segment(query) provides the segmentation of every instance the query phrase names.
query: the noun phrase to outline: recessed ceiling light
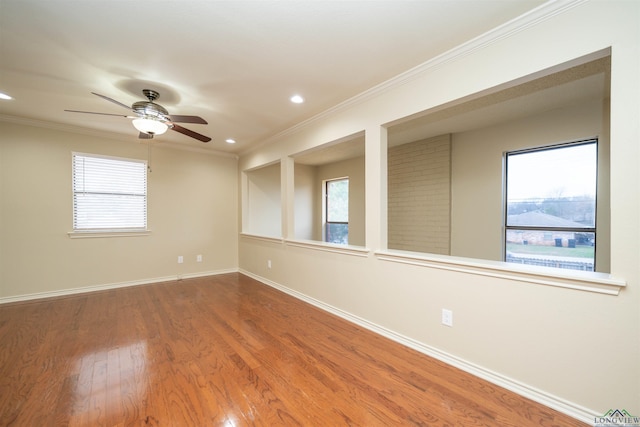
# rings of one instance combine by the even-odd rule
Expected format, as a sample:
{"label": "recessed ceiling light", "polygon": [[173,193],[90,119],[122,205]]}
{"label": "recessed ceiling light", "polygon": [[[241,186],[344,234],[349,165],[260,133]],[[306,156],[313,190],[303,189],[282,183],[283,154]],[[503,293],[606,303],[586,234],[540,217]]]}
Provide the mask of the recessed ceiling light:
{"label": "recessed ceiling light", "polygon": [[7,100],[11,100],[14,99],[10,96],[4,93],[0,92],[0,99]]}
{"label": "recessed ceiling light", "polygon": [[304,98],[302,96],[298,95],[293,95],[290,99],[291,102],[299,104],[304,102]]}
{"label": "recessed ceiling light", "polygon": [[226,142],[230,144],[233,144],[237,142],[233,139],[229,138],[230,139],[226,139]]}

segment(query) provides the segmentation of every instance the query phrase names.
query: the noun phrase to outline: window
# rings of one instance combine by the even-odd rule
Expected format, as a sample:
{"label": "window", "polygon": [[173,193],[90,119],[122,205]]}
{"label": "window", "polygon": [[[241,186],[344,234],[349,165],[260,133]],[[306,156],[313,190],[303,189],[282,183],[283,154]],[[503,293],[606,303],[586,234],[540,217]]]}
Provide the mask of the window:
{"label": "window", "polygon": [[331,243],[348,244],[348,230],[349,208],[349,178],[338,179],[325,181],[325,216],[326,220],[325,227],[325,241]]}
{"label": "window", "polygon": [[73,153],[73,231],[100,231],[145,230],[147,225],[147,175],[146,162],[141,160],[119,158]]}
{"label": "window", "polygon": [[597,139],[526,150],[507,152],[505,156],[506,178],[505,251],[505,261],[524,264],[590,271],[595,271],[597,159]]}

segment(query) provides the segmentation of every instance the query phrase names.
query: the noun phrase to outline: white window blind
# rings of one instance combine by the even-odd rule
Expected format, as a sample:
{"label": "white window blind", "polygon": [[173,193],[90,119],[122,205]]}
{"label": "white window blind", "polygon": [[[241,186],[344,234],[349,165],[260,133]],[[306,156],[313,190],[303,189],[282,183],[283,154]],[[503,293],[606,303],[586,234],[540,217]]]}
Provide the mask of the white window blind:
{"label": "white window blind", "polygon": [[146,162],[141,160],[106,157],[77,153],[73,153],[73,228],[77,231],[86,231],[145,230],[147,225],[147,171]]}

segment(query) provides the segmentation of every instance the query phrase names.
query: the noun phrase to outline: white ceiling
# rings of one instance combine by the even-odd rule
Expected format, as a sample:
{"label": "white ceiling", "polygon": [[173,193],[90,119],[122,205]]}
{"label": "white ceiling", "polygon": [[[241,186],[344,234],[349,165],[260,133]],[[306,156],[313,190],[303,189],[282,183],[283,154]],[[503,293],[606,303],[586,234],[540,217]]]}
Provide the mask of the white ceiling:
{"label": "white ceiling", "polygon": [[[0,120],[111,132],[138,142],[137,133],[126,118],[64,112],[69,109],[127,115],[128,110],[90,94],[94,91],[128,105],[143,98],[141,89],[148,88],[160,91],[158,102],[174,114],[202,116],[209,125],[185,124],[187,128],[214,138],[207,145],[173,131],[154,139],[159,143],[240,153],[290,127],[541,5],[544,0],[363,0],[357,1],[305,0],[292,1],[90,0],[0,0],[0,91],[15,97],[9,101],[0,101]],[[288,98],[297,92],[306,98],[305,104],[292,104]],[[234,138],[238,144],[225,144],[226,138]]]}

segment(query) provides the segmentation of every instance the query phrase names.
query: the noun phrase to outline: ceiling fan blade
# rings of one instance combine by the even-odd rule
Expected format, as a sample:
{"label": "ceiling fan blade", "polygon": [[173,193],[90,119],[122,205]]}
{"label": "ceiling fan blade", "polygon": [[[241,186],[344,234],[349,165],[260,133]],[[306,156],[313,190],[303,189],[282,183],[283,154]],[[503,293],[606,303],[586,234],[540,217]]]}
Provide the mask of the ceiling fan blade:
{"label": "ceiling fan blade", "polygon": [[123,107],[131,111],[136,111],[131,108],[131,107],[113,99],[103,95],[94,92],[90,92],[93,94],[106,100],[115,104]]}
{"label": "ceiling fan blade", "polygon": [[141,139],[153,139],[153,135],[142,132],[140,132],[138,138]]}
{"label": "ceiling fan blade", "polygon": [[173,130],[188,136],[199,140],[203,142],[207,142],[211,141],[211,138],[201,134],[195,132],[175,124],[170,128]]}
{"label": "ceiling fan blade", "polygon": [[80,113],[90,114],[101,115],[114,116],[118,117],[131,118],[137,118],[137,116],[130,116],[118,114],[104,113],[75,110],[63,110],[67,112]]}
{"label": "ceiling fan blade", "polygon": [[174,122],[189,123],[198,124],[208,124],[208,122],[202,118],[197,116],[183,115],[169,115],[165,116],[171,121]]}

